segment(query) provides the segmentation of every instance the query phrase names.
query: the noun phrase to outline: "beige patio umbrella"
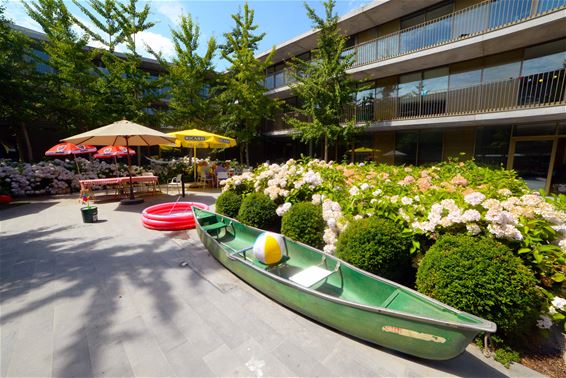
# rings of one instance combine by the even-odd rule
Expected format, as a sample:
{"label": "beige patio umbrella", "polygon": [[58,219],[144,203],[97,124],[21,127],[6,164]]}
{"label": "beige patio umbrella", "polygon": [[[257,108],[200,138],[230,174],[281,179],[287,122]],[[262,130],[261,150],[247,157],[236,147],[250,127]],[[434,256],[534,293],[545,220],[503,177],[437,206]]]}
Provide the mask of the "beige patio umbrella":
{"label": "beige patio umbrella", "polygon": [[[122,120],[81,134],[79,134],[63,139],[63,141],[77,144],[106,145],[122,145],[127,147],[132,146],[149,146],[163,144],[170,144],[175,142],[175,137],[166,134],[150,128],[126,120]],[[128,169],[130,181],[130,188],[129,199],[120,202],[124,204],[142,203],[144,199],[135,199],[134,197],[131,167],[131,157],[128,153]]]}

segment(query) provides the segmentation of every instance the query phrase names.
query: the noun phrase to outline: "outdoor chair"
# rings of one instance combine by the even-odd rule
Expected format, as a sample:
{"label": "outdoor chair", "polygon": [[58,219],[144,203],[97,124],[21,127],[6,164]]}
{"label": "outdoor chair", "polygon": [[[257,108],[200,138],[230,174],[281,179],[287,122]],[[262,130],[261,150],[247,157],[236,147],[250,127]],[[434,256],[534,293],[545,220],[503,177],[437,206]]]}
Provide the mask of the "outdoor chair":
{"label": "outdoor chair", "polygon": [[227,172],[217,172],[216,175],[216,187],[219,187],[222,180],[225,180],[229,178],[229,173]]}
{"label": "outdoor chair", "polygon": [[178,174],[178,175],[174,177],[166,184],[167,186],[166,191],[167,189],[167,195],[168,193],[169,187],[175,187],[177,190],[177,194],[180,193],[181,186],[182,174]]}
{"label": "outdoor chair", "polygon": [[199,175],[199,179],[198,180],[199,184],[206,188],[207,187],[209,182],[210,182],[211,187],[213,184],[213,178],[205,173],[206,174],[203,174]]}

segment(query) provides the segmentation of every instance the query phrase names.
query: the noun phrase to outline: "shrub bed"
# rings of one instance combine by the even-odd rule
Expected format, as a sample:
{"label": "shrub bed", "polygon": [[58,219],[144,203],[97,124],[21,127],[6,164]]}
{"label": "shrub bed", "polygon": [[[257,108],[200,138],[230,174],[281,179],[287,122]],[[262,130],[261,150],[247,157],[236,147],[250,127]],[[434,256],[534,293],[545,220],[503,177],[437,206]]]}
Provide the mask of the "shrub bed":
{"label": "shrub bed", "polygon": [[265,230],[278,231],[280,227],[280,219],[276,213],[277,206],[267,195],[260,193],[252,193],[245,197],[245,198],[242,202],[237,218],[239,220],[244,224]]}
{"label": "shrub bed", "polygon": [[218,198],[215,205],[216,207],[216,212],[221,214],[232,218],[236,218],[240,209],[242,202],[241,196],[232,191],[226,191],[221,194]]}
{"label": "shrub bed", "polygon": [[407,275],[410,271],[410,241],[403,236],[394,222],[373,217],[354,221],[348,227],[339,237],[337,247],[337,256],[342,259],[364,270],[395,281],[402,281],[408,279]]}
{"label": "shrub bed", "polygon": [[281,233],[292,239],[306,244],[319,249],[323,248],[324,244],[323,235],[325,227],[325,222],[322,216],[321,207],[308,202],[301,202],[291,207],[283,216],[282,219]]}
{"label": "shrub bed", "polygon": [[419,291],[456,308],[495,322],[498,327],[498,333],[509,337],[529,329],[534,325],[541,307],[541,299],[537,291],[535,278],[533,274],[509,248],[501,243],[485,237],[477,238],[465,235],[444,235],[427,252],[418,268],[416,285]]}

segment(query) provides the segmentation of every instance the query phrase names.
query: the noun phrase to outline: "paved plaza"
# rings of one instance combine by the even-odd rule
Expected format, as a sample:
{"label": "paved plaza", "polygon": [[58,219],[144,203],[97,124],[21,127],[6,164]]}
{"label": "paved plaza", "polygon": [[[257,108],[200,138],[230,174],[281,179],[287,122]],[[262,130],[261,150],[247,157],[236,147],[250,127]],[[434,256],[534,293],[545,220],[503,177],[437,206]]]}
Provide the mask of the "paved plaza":
{"label": "paved plaza", "polygon": [[[520,365],[513,365],[509,370],[482,355],[477,347],[470,345],[464,354],[449,361],[435,362],[418,359],[358,341],[314,322],[274,302],[245,284],[215,261],[202,246],[194,231],[162,232],[145,229],[140,222],[141,209],[152,204],[177,200],[176,196],[160,195],[146,198],[144,205],[124,206],[112,201],[98,204],[100,223],[82,224],[77,196],[48,197],[0,210],[0,333],[1,340],[0,373],[2,377],[39,377],[54,376],[77,377],[102,376],[110,377],[227,376],[375,377],[380,376],[475,376],[479,377],[536,376],[535,372]],[[213,204],[218,192],[189,192],[187,200]]]}

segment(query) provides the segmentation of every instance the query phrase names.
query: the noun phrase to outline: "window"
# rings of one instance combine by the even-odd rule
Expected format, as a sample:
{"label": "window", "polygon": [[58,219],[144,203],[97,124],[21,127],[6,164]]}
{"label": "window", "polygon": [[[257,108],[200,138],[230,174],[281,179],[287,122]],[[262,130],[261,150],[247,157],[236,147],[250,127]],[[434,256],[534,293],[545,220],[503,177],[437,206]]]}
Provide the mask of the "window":
{"label": "window", "polygon": [[356,94],[356,117],[357,121],[371,121],[373,118],[374,109],[375,89],[373,88],[367,88],[369,84],[370,86],[374,83],[370,83],[362,86],[362,88],[366,88],[359,90]]}
{"label": "window", "polygon": [[511,126],[500,127],[502,126],[490,126],[488,127],[480,127],[476,129],[476,142],[474,154],[475,159],[478,164],[495,167],[505,166],[507,162],[509,145],[511,130]]}
{"label": "window", "polygon": [[432,131],[420,131],[418,143],[418,152],[417,163],[420,164],[439,162],[442,160],[443,144],[443,130],[434,130]]}
{"label": "window", "polygon": [[401,23],[400,48],[401,52],[406,52],[419,49],[428,46],[440,43],[450,38],[452,21],[450,17],[442,19],[420,26],[416,26],[426,22],[440,18],[453,12],[453,2],[451,1],[427,9],[401,19]]}
{"label": "window", "polygon": [[525,49],[525,56],[521,76],[527,76],[539,73],[565,69],[566,67],[566,39],[562,39],[560,40],[532,47]]}
{"label": "window", "polygon": [[506,63],[489,67],[483,68],[483,83],[486,83],[496,81],[503,81],[518,78],[520,74],[521,61],[516,61],[514,62]]}
{"label": "window", "polygon": [[384,153],[384,156],[393,156],[395,164],[412,164],[412,165],[416,164],[417,153],[418,145],[418,132],[414,131],[408,132],[397,132],[395,139],[395,150]]}
{"label": "window", "polygon": [[481,84],[481,69],[460,72],[450,73],[450,79],[449,84],[450,90],[454,90],[471,87],[477,85]]}

